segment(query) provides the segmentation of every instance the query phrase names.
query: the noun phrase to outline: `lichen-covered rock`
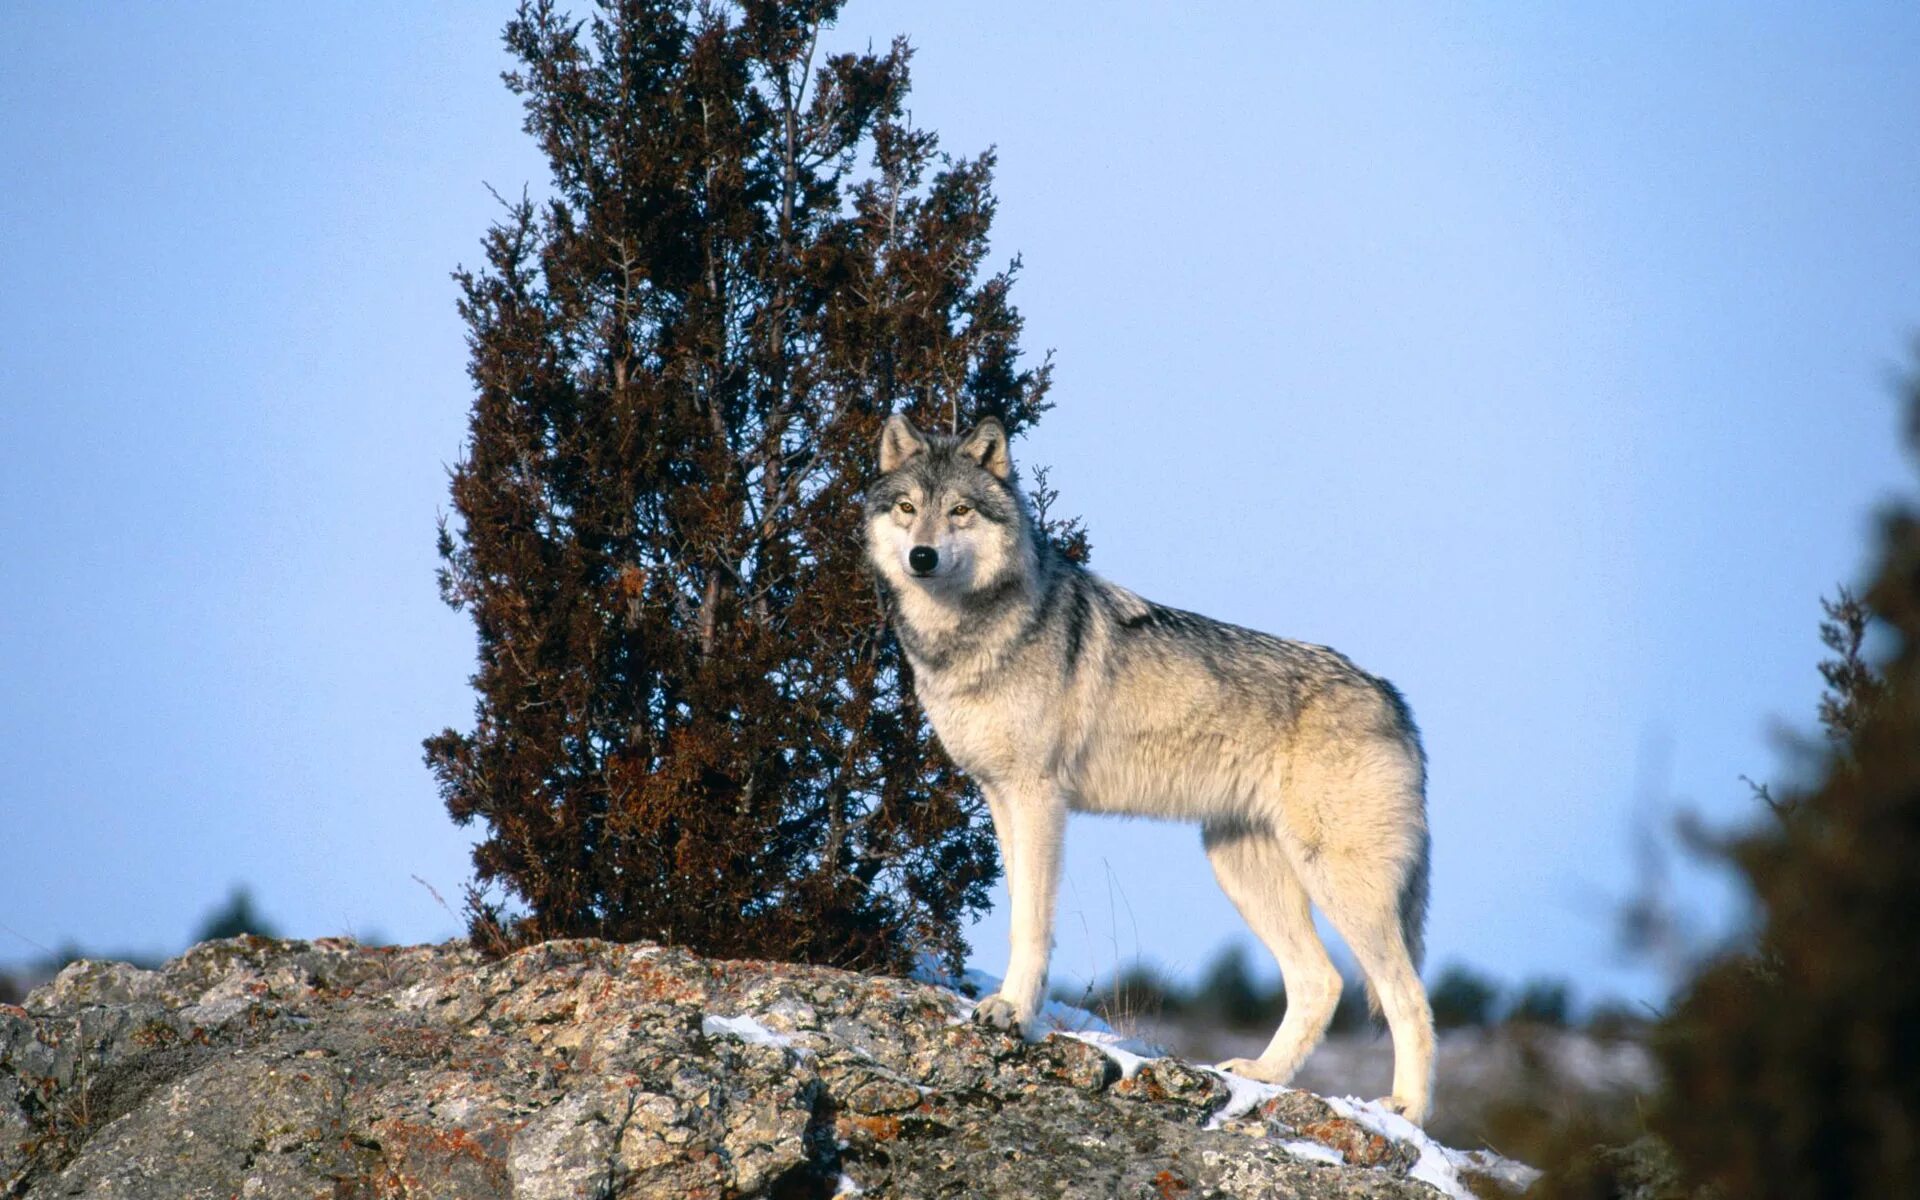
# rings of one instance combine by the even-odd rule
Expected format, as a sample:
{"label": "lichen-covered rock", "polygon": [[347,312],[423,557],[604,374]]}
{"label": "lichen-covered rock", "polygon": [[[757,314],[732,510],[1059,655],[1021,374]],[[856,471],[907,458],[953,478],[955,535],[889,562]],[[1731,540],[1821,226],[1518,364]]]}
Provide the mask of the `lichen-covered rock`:
{"label": "lichen-covered rock", "polygon": [[1426,1197],[1436,1192],[1415,1177],[1422,1151],[1303,1093],[1285,1093],[1226,1120],[1229,1089],[1218,1074],[1165,1058],[1127,1074],[1097,1047],[1056,1035],[1033,1045],[960,1019],[965,1003],[942,987],[811,967],[704,960],[678,949],[557,941],[490,962],[464,945],[395,948],[243,938],[202,945],[154,972],[114,963],[76,962],[17,1007],[0,1006],[0,1196],[348,1198],[825,1197],[858,1192],[868,1197]]}

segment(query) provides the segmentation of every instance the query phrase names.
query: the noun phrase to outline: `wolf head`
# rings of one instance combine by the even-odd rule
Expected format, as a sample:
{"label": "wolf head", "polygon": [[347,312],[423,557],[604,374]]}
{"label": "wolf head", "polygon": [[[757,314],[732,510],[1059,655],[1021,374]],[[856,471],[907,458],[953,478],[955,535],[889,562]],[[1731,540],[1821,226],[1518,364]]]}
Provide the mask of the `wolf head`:
{"label": "wolf head", "polygon": [[1005,429],[990,416],[965,437],[921,433],[904,415],[893,415],[885,425],[879,448],[879,474],[865,496],[867,551],[872,565],[895,591],[919,590],[936,598],[958,598],[1003,581],[1023,567],[1031,549],[1026,509],[1014,482]]}

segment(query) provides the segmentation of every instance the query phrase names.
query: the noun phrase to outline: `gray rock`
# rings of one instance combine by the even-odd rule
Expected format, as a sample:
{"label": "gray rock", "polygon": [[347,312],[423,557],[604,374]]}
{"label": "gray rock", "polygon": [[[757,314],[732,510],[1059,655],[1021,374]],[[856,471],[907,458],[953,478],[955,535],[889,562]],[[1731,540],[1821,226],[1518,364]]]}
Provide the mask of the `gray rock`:
{"label": "gray rock", "polygon": [[[1164,1058],[1128,1077],[1097,1047],[1056,1035],[1033,1044],[960,1020],[957,996],[930,985],[785,964],[709,961],[676,949],[584,941],[547,943],[492,962],[463,945],[368,949],[345,941],[283,942],[249,937],[202,945],[154,972],[100,961],[74,963],[16,1007],[0,1006],[0,1196],[133,1198],[458,1197],[462,1200],[645,1197],[902,1197],[1432,1197],[1436,1191],[1409,1176],[1419,1149],[1356,1124],[1308,1093],[1288,1093],[1228,1122],[1215,1121],[1229,1095],[1218,1075]],[[1312,1162],[1287,1148],[1302,1138],[1341,1150],[1346,1163]]]}

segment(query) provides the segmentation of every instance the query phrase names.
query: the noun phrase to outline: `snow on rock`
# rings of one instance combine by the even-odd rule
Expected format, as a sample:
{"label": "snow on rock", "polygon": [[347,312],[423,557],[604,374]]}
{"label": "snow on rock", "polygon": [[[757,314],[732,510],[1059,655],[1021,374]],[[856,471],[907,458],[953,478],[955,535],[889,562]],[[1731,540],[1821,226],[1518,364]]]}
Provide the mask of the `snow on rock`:
{"label": "snow on rock", "polygon": [[[1133,1079],[1143,1064],[1166,1057],[1167,1051],[1160,1045],[1135,1036],[1121,1034],[1093,1012],[1058,1000],[1047,1000],[1025,1037],[1035,1043],[1054,1033],[1095,1047],[1117,1064],[1123,1079]],[[989,973],[971,967],[958,978],[940,970],[937,964],[923,961],[911,977],[953,991],[956,995],[956,1022],[969,1020],[979,1001],[998,992],[1003,980]]]}
{"label": "snow on rock", "polygon": [[1427,1183],[1454,1200],[1476,1200],[1459,1175],[1463,1169],[1477,1171],[1511,1183],[1523,1191],[1539,1178],[1540,1172],[1487,1151],[1460,1151],[1441,1146],[1403,1116],[1387,1109],[1376,1102],[1364,1102],[1352,1097],[1327,1097],[1326,1102],[1334,1111],[1383,1136],[1413,1147],[1418,1151],[1418,1158],[1408,1172],[1410,1177]]}
{"label": "snow on rock", "polygon": [[865,1191],[858,1182],[843,1171],[835,1182],[833,1196],[834,1200],[862,1195]]}
{"label": "snow on rock", "polygon": [[1213,1066],[1203,1068],[1224,1080],[1228,1088],[1229,1102],[1214,1114],[1207,1127],[1216,1129],[1291,1090],[1287,1087],[1248,1079]]}
{"label": "snow on rock", "polygon": [[[1288,1087],[1248,1079],[1211,1065],[1201,1068],[1223,1082],[1227,1099],[1206,1121],[1207,1130],[1222,1130],[1286,1096],[1322,1104],[1334,1115],[1407,1149],[1407,1176],[1425,1183],[1454,1200],[1475,1200],[1460,1176],[1465,1171],[1487,1176],[1516,1192],[1523,1192],[1541,1176],[1539,1171],[1486,1150],[1456,1150],[1441,1145],[1404,1117],[1375,1103],[1351,1098],[1323,1098]],[[1133,1080],[1144,1066],[1170,1057],[1164,1048],[1145,1039],[1121,1034],[1093,1012],[1058,1000],[1048,1000],[1026,1035],[1030,1042],[1055,1034],[1094,1046],[1119,1066],[1122,1080]],[[955,993],[955,1022],[968,1020],[980,1000],[999,991],[1001,978],[973,968],[956,977],[925,959],[912,977]],[[1347,1155],[1339,1148],[1308,1137],[1282,1137],[1277,1144],[1297,1159],[1347,1165]],[[1309,1129],[1321,1123],[1303,1119]]]}
{"label": "snow on rock", "polygon": [[727,1017],[708,1014],[703,1017],[701,1027],[703,1033],[710,1037],[730,1036],[751,1044],[764,1044],[790,1050],[803,1058],[811,1052],[803,1047],[796,1047],[791,1037],[770,1030],[753,1017],[747,1016]]}
{"label": "snow on rock", "polygon": [[1516,1194],[1527,1192],[1542,1176],[1543,1172],[1525,1164],[1499,1155],[1489,1150],[1460,1150],[1448,1148],[1443,1151],[1458,1169],[1489,1177]]}
{"label": "snow on rock", "polygon": [[1292,1156],[1308,1161],[1320,1162],[1335,1165],[1345,1165],[1345,1158],[1342,1152],[1318,1142],[1302,1139],[1288,1139],[1279,1142],[1280,1147]]}

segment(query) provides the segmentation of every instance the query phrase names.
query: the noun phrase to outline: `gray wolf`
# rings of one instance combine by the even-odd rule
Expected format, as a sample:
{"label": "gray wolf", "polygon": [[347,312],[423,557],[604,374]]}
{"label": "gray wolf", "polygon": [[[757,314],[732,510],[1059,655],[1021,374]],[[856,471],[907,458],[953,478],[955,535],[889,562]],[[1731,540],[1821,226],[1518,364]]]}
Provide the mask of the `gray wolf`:
{"label": "gray wolf", "polygon": [[1217,880],[1282,969],[1288,1004],[1281,1024],[1261,1056],[1222,1063],[1221,1068],[1261,1081],[1286,1082],[1322,1039],[1343,985],[1314,926],[1310,906],[1317,905],[1350,947],[1390,1028],[1395,1061],[1390,1107],[1421,1123],[1430,1104],[1433,1039],[1431,1011],[1418,972],[1428,888],[1429,839],[1425,811],[1425,756],[1409,708],[1396,689],[1327,647],[1273,637],[1144,600],[1066,560],[1041,533],[1016,480],[1003,427],[990,417],[965,437],[924,433],[896,414],[882,430],[878,472],[863,499],[867,556],[888,598],[892,624],[912,669],[916,694],[946,752],[983,789],[1001,849],[1011,898],[1011,956],[1003,987],[976,1008],[976,1018],[1013,1030],[1030,1028],[1043,999],[1067,812],[1110,813],[1197,822]]}

